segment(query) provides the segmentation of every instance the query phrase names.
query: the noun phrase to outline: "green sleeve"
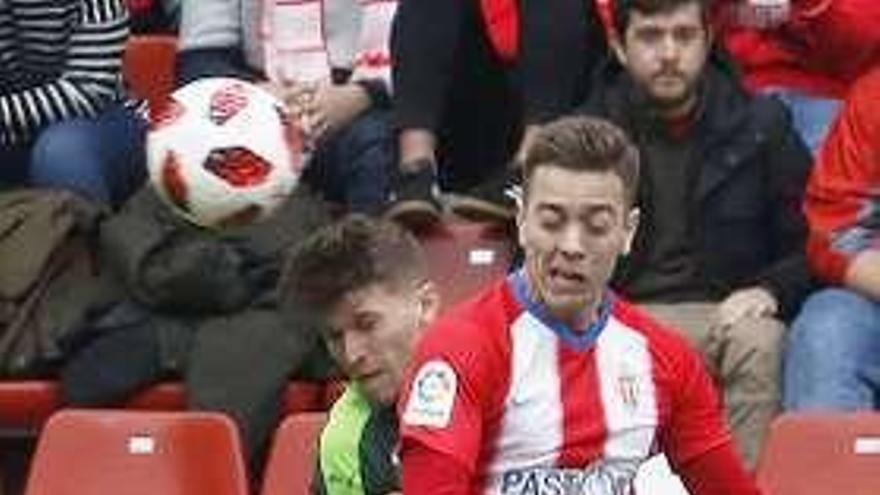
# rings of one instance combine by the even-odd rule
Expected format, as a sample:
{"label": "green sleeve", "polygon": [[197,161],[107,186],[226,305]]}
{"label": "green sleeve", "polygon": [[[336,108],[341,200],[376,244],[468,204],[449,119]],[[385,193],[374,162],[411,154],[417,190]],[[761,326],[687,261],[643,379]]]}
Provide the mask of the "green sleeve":
{"label": "green sleeve", "polygon": [[313,492],[318,494],[325,493],[333,495],[360,495],[364,494],[361,472],[359,448],[364,429],[370,414],[370,406],[354,384],[350,384],[330,410],[328,421],[320,436],[317,474],[314,479]]}
{"label": "green sleeve", "polygon": [[355,384],[349,384],[344,393],[331,409],[329,418],[320,438],[317,472],[313,484],[313,493],[320,495],[381,495],[400,490],[399,467],[395,459],[395,450],[397,443],[397,426],[393,407],[372,407]]}

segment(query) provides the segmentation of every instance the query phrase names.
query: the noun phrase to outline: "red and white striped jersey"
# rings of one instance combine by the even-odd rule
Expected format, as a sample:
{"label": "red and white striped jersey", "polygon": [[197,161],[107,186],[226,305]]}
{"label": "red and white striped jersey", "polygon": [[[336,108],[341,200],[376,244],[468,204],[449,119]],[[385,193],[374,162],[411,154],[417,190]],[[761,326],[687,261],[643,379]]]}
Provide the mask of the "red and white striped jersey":
{"label": "red and white striped jersey", "polygon": [[609,294],[595,324],[577,333],[550,316],[542,305],[530,299],[524,275],[520,272],[498,283],[445,316],[427,331],[416,352],[401,400],[401,434],[404,447],[415,441],[458,460],[472,475],[472,493],[513,494],[547,494],[578,493],[604,495],[629,494],[638,467],[652,455],[663,451],[675,467],[732,440],[723,422],[716,393],[699,357],[678,334],[666,329],[639,310]]}

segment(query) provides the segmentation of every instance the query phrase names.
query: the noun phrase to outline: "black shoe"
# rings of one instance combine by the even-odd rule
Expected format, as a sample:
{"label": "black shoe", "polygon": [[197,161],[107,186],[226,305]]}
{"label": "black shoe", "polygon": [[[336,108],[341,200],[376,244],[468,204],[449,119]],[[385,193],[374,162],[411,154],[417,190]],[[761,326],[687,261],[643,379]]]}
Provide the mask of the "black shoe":
{"label": "black shoe", "polygon": [[421,165],[416,172],[402,173],[396,174],[394,179],[391,203],[385,213],[385,218],[395,221],[413,230],[422,230],[437,224],[441,217],[441,205],[439,199],[439,189],[437,185],[433,162]]}
{"label": "black shoe", "polygon": [[496,174],[463,195],[456,197],[450,205],[452,212],[461,217],[474,221],[482,222],[505,223],[512,221],[515,217],[517,204],[522,194],[522,181],[520,168],[507,168],[502,172]]}

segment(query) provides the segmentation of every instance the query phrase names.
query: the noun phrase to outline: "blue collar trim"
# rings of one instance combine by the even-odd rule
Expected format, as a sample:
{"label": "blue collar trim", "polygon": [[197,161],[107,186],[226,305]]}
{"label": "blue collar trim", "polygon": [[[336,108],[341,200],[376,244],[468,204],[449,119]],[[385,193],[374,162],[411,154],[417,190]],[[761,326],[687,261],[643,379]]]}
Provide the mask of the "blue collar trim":
{"label": "blue collar trim", "polygon": [[598,318],[583,331],[576,331],[551,314],[546,306],[532,297],[533,292],[524,272],[524,267],[508,275],[508,284],[518,302],[530,313],[555,333],[564,343],[578,351],[582,351],[593,345],[606,326],[611,312],[613,296],[610,292],[606,292],[599,307]]}

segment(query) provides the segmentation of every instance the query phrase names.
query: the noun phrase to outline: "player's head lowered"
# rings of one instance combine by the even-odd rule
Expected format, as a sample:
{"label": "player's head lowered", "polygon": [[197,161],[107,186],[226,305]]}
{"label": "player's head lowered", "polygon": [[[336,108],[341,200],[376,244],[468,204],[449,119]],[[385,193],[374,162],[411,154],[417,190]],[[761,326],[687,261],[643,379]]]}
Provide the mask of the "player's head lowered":
{"label": "player's head lowered", "polygon": [[562,118],[547,124],[539,130],[529,150],[524,165],[523,200],[517,217],[519,240],[525,254],[525,269],[535,297],[545,304],[554,316],[578,328],[585,318],[591,319],[602,297],[618,257],[628,251],[638,223],[638,210],[634,207],[639,173],[638,151],[624,132],[609,122],[598,118],[580,116]]}
{"label": "player's head lowered", "polygon": [[437,289],[429,278],[426,258],[417,240],[408,231],[393,223],[357,214],[353,214],[319,230],[292,248],[288,255],[279,289],[282,300],[318,315],[322,321],[323,334],[329,349],[348,376],[358,382],[367,396],[378,403],[390,403],[395,401],[405,367],[422,328],[435,320],[440,304]]}

